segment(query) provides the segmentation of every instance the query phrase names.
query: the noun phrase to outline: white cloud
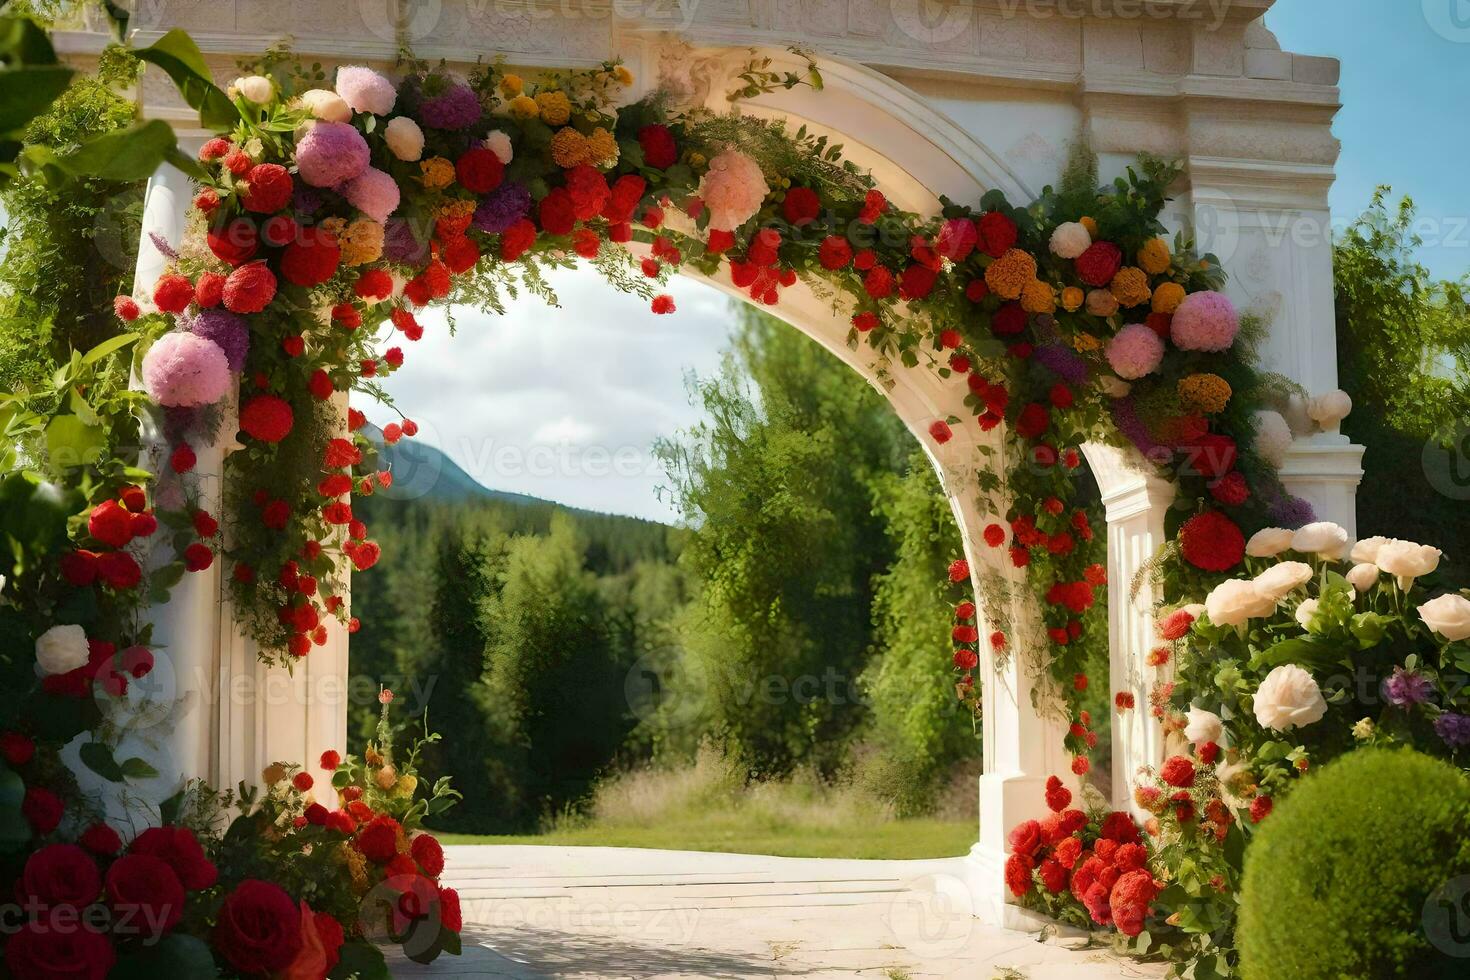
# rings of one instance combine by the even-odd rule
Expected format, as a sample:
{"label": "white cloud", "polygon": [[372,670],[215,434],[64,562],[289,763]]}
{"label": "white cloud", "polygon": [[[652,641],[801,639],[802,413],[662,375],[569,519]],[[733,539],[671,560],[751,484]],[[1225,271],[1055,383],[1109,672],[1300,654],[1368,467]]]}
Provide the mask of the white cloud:
{"label": "white cloud", "polygon": [[[400,411],[420,424],[418,439],[441,449],[476,480],[493,489],[529,494],[575,506],[671,521],[679,516],[668,499],[658,500],[656,490],[668,481],[652,454],[653,442],[697,422],[701,412],[689,405],[684,376],[691,370],[704,376],[715,372],[729,337],[730,302],[717,290],[677,277],[667,288],[679,307],[673,315],[655,316],[641,298],[617,292],[590,270],[556,273],[549,277],[562,306],[553,308],[527,295],[509,305],[505,317],[456,308],[456,334],[452,338],[443,311],[419,316],[426,333],[419,343],[393,342],[405,350],[405,365],[384,383]],[[398,419],[393,410],[372,404],[359,406],[379,425]]]}

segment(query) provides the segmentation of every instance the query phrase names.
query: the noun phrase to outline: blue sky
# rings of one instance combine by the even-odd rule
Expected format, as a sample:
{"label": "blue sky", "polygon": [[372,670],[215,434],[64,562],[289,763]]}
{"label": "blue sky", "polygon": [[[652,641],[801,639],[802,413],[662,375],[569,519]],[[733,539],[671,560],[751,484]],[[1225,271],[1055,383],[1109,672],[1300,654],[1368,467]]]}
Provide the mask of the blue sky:
{"label": "blue sky", "polygon": [[1457,279],[1470,270],[1470,108],[1470,0],[1279,0],[1265,20],[1286,51],[1336,57],[1342,62],[1341,97],[1343,104],[1333,127],[1343,146],[1331,201],[1337,226],[1361,213],[1377,184],[1392,184],[1396,196],[1406,193],[1413,197],[1425,222],[1422,233],[1426,243],[1420,258],[1438,277]]}

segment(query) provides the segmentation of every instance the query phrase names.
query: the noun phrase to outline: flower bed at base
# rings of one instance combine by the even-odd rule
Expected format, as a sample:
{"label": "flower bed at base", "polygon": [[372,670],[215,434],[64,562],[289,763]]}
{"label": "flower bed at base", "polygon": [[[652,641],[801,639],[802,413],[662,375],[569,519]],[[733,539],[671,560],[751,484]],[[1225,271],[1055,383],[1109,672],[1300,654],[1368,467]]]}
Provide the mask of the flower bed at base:
{"label": "flower bed at base", "polygon": [[[965,386],[969,418],[934,418],[928,433],[939,444],[968,424],[1007,440],[1012,467],[981,473],[985,546],[1026,575],[1045,633],[1032,637],[998,618],[1002,585],[957,560],[949,577],[957,587],[977,576],[993,631],[981,638],[975,601],[958,602],[951,655],[960,697],[977,710],[982,641],[1000,657],[1020,655],[1051,682],[1043,709],[1066,713],[1073,773],[1087,772],[1092,722],[1080,708],[1083,631],[1105,629],[1097,513],[1073,504],[1084,441],[1122,445],[1179,486],[1168,546],[1155,569],[1171,608],[1211,594],[1218,608],[1267,600],[1221,578],[1247,562],[1247,536],[1272,523],[1322,533],[1275,475],[1292,434],[1273,406],[1285,393],[1252,366],[1257,324],[1231,306],[1218,262],[1165,235],[1159,215],[1179,168],[1151,159],[1099,190],[1085,158],[1037,201],[1021,205],[992,190],[974,206],[948,201],[934,217],[901,211],[826,138],[745,115],[674,109],[662,94],[617,106],[629,73],[617,63],[529,82],[491,65],[465,79],[413,62],[394,80],[363,66],[343,66],[333,79],[278,52],[220,93],[186,35],[169,33],[170,71],[215,132],[195,161],[179,161],[200,182],[183,242],[154,242],[171,260],[146,299],[118,297],[125,332],[58,372],[56,398],[17,396],[6,407],[32,469],[7,475],[0,505],[17,560],[0,605],[20,697],[4,716],[4,835],[17,875],[36,854],[81,879],[73,905],[94,898],[83,840],[121,790],[157,771],[105,722],[163,657],[138,613],[185,577],[225,561],[234,611],[268,660],[289,665],[326,642],[333,618],[352,631],[343,569],[369,570],[381,556],[350,500],[390,485],[343,394],[376,394],[424,331],[415,314],[432,303],[469,302],[494,311],[518,288],[550,298],[542,271],[584,259],[615,286],[648,296],[655,313],[674,312],[658,285],[681,268],[727,277],[755,301],[774,306],[799,280],[833,298],[851,317],[850,342]],[[188,901],[167,953],[244,974],[287,968],[300,977],[374,973],[361,898],[388,889],[387,935],[438,914],[420,956],[453,946],[455,900],[434,885],[434,847],[409,834],[427,810],[453,799],[442,785],[425,802],[389,755],[338,769],[345,807],[327,812],[288,765],[218,838],[211,791],[197,787],[191,808],[147,804],[131,816],[203,842],[219,881]],[[1234,868],[1242,822],[1223,819],[1212,785],[1228,786],[1215,756],[1165,765],[1151,856],[1122,817],[1061,814],[1040,829],[1020,828],[1011,884],[1058,915],[1116,922],[1129,934],[1184,888],[1191,911],[1171,916],[1197,969],[1227,940],[1228,924],[1202,889],[1233,883],[1217,866]],[[1153,685],[1148,710],[1170,727],[1190,699],[1238,707],[1267,687],[1284,717],[1299,717],[1302,678],[1246,679],[1206,688],[1222,627],[1190,610],[1164,618],[1159,670],[1178,660],[1180,681]],[[1235,722],[1223,765],[1274,764],[1251,774],[1272,792],[1301,757]],[[237,395],[239,449],[227,459],[223,513],[200,506],[198,448],[218,442]],[[1385,619],[1336,618],[1347,596],[1327,573],[1307,628],[1345,628],[1355,637],[1398,635]],[[110,955],[150,957],[108,931],[49,949],[95,975]],[[147,896],[176,884],[134,847],[106,867]],[[137,441],[140,414],[168,445],[162,472],[148,473],[123,457]],[[32,939],[6,944],[17,977],[46,976]],[[1425,618],[1449,640],[1466,617],[1452,597]],[[1424,666],[1406,659],[1396,699],[1419,706]],[[1432,724],[1458,752],[1465,726],[1448,710]],[[383,430],[390,444],[417,432],[408,418]],[[300,962],[256,961],[290,946],[298,938]],[[266,921],[279,935],[247,937],[245,924]],[[338,966],[323,965],[338,933],[345,937]],[[133,366],[144,393],[117,390]],[[1301,645],[1277,656],[1305,660]]]}

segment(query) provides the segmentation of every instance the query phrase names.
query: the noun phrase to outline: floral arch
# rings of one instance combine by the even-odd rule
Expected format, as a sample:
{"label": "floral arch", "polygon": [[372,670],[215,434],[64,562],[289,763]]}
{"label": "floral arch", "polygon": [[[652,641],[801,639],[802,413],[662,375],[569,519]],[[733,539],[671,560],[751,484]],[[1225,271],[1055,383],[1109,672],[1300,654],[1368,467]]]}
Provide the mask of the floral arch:
{"label": "floral arch", "polygon": [[[644,37],[632,43],[643,77],[613,60],[567,71],[512,72],[497,64],[462,74],[418,63],[368,68],[339,52],[334,72],[274,52],[221,92],[188,35],[170,31],[154,47],[190,103],[157,109],[193,140],[192,154],[150,181],[135,296],[117,302],[149,409],[143,429],[153,481],[139,497],[135,473],[119,468],[95,490],[86,522],[49,581],[147,615],[90,641],[164,650],[177,705],[159,754],[177,773],[229,787],[285,760],[310,782],[335,781],[325,762],[344,741],[350,566],[365,572],[380,556],[349,502],[383,482],[345,397],[390,371],[421,330],[414,310],[452,296],[496,304],[494,286],[540,288],[537,264],[582,254],[618,285],[649,292],[676,269],[771,310],[824,345],[882,391],[934,458],[967,544],[950,577],[974,591],[956,610],[954,669],[985,725],[980,838],[971,860],[979,913],[994,922],[1022,920],[1005,887],[1010,828],[1040,816],[1087,768],[1090,723],[1075,703],[1087,682],[1068,650],[1083,629],[1109,630],[1117,733],[1114,808],[1135,811],[1131,777],[1164,761],[1171,664],[1157,656],[1155,614],[1205,594],[1245,559],[1246,537],[1269,524],[1308,524],[1313,502],[1351,531],[1355,459],[1334,431],[1348,407],[1332,392],[1311,403],[1319,432],[1302,460],[1286,417],[1308,409],[1253,366],[1252,347],[1279,347],[1270,325],[1230,301],[1220,260],[1195,252],[1190,208],[1212,198],[1204,174],[1248,188],[1254,171],[1203,158],[1188,168],[1135,157],[1114,140],[1097,157],[1115,179],[1101,188],[1086,162],[1041,189],[919,92],[867,66],[785,50],[694,49]],[[1102,487],[1107,535],[1067,500],[1083,452]],[[151,590],[113,576],[121,554],[143,555]],[[102,660],[79,667],[88,685],[107,673]],[[133,523],[147,511],[166,533]]]}

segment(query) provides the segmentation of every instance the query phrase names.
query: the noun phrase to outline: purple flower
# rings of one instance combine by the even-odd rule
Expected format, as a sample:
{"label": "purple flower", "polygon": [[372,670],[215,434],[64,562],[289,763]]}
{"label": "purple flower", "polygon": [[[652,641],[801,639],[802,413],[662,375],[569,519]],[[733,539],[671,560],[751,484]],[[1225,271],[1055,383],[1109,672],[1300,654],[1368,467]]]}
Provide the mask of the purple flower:
{"label": "purple flower", "polygon": [[480,231],[491,234],[497,234],[505,231],[528,213],[531,205],[531,195],[527,188],[515,181],[505,181],[482,199],[473,216],[473,226]]}
{"label": "purple flower", "polygon": [[1402,667],[1396,667],[1392,675],[1383,683],[1383,693],[1389,703],[1398,707],[1409,707],[1427,702],[1432,692],[1432,687],[1428,678],[1416,672],[1407,671]]}
{"label": "purple flower", "polygon": [[1269,519],[1276,525],[1288,529],[1297,529],[1316,520],[1314,509],[1310,501],[1288,494],[1284,494],[1271,502],[1268,508]]}
{"label": "purple flower", "polygon": [[244,366],[250,343],[250,333],[248,323],[244,317],[222,309],[207,309],[200,312],[185,324],[189,332],[214,342],[225,354],[230,372],[240,372]]}
{"label": "purple flower", "polygon": [[470,88],[458,82],[452,82],[440,94],[424,98],[419,108],[420,121],[425,125],[433,128],[455,130],[470,127],[480,120],[482,111],[478,98]]}
{"label": "purple flower", "polygon": [[407,221],[399,218],[394,218],[385,223],[384,255],[389,261],[416,266],[423,264],[428,258],[428,245],[417,238]]}
{"label": "purple flower", "polygon": [[171,260],[177,260],[179,256],[178,252],[172,247],[164,237],[155,232],[150,232],[149,236],[152,243],[157,250],[167,258]]}
{"label": "purple flower", "polygon": [[1171,459],[1173,454],[1169,447],[1154,440],[1142,418],[1138,414],[1136,402],[1131,395],[1112,400],[1112,414],[1115,426],[1144,456],[1156,465],[1163,465]]}
{"label": "purple flower", "polygon": [[296,182],[293,192],[293,209],[301,215],[310,215],[315,213],[323,204],[322,192],[302,182]]}
{"label": "purple flower", "polygon": [[1470,716],[1457,713],[1448,712],[1439,716],[1434,722],[1434,729],[1447,746],[1453,749],[1463,748],[1470,745]]}
{"label": "purple flower", "polygon": [[1088,375],[1088,365],[1076,353],[1059,344],[1050,344],[1035,348],[1033,358],[1069,384],[1078,385],[1084,382]]}

